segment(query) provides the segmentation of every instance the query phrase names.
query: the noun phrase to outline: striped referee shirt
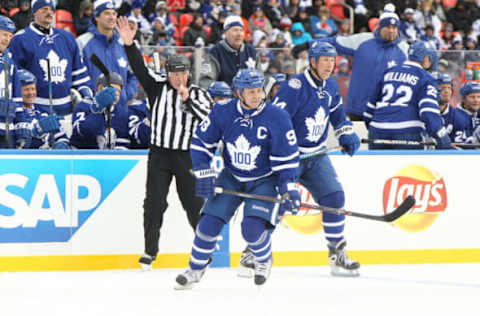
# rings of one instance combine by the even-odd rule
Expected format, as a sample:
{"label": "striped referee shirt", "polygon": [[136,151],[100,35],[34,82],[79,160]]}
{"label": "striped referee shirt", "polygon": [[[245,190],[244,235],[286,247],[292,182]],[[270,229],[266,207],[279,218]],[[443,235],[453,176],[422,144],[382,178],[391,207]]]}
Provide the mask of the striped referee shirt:
{"label": "striped referee shirt", "polygon": [[130,46],[125,45],[125,50],[130,64],[135,75],[144,88],[147,95],[150,114],[151,132],[150,143],[155,146],[168,149],[177,150],[189,150],[190,144],[190,140],[198,124],[207,117],[213,104],[213,102],[207,92],[201,88],[193,84],[189,85],[189,99],[183,103],[181,96],[177,92],[169,83],[166,76],[159,75],[146,66],[140,52],[134,44]]}

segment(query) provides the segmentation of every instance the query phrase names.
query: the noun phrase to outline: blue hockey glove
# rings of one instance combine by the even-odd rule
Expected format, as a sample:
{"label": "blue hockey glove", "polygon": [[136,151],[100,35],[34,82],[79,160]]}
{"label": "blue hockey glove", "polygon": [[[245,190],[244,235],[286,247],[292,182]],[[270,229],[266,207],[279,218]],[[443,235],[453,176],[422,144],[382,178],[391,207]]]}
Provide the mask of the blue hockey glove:
{"label": "blue hockey glove", "polygon": [[93,94],[92,90],[88,87],[86,86],[82,86],[77,90],[81,97],[84,101],[93,101]]}
{"label": "blue hockey glove", "polygon": [[32,131],[32,135],[35,137],[42,137],[44,134],[54,132],[54,133],[59,131],[60,130],[60,126],[57,115],[49,115],[41,118],[34,125],[34,127]]}
{"label": "blue hockey glove", "polygon": [[436,142],[436,149],[454,149],[454,147],[452,146],[450,138],[447,131],[443,126],[436,134],[434,137],[434,141]]}
{"label": "blue hockey glove", "polygon": [[59,142],[55,142],[55,149],[66,150],[70,149],[68,145],[64,142],[58,141]]}
{"label": "blue hockey glove", "polygon": [[93,113],[103,113],[104,110],[115,102],[116,98],[116,89],[113,87],[109,87],[102,89],[95,97],[95,103],[94,101],[90,108]]}
{"label": "blue hockey glove", "polygon": [[356,153],[360,146],[360,141],[353,129],[352,122],[346,121],[335,131],[335,135],[343,149],[342,151],[348,153],[351,157]]}
{"label": "blue hockey glove", "polygon": [[212,169],[203,169],[201,170],[195,170],[194,173],[196,180],[196,195],[203,198],[207,199],[213,197],[215,193],[214,190],[216,175],[215,171]]}
{"label": "blue hockey glove", "polygon": [[25,148],[30,148],[31,144],[32,136],[32,131],[29,123],[17,123],[15,127],[16,144],[18,149]]}
{"label": "blue hockey glove", "polygon": [[4,98],[0,98],[0,117],[6,118],[8,114],[9,119],[10,118],[12,118],[15,116],[15,112],[17,105],[16,103],[10,100],[8,100]]}
{"label": "blue hockey glove", "polygon": [[285,212],[290,212],[296,214],[299,210],[301,202],[301,198],[298,185],[295,183],[285,183],[280,185],[279,190],[282,199],[282,203],[280,204],[279,211],[279,216],[283,216]]}

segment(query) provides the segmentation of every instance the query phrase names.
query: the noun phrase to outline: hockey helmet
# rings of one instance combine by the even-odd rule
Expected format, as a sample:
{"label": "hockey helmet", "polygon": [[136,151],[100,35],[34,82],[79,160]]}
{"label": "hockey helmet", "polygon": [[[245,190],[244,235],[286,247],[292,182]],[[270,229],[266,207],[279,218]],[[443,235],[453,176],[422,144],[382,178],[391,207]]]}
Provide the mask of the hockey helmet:
{"label": "hockey helmet", "polygon": [[464,98],[468,95],[474,93],[480,93],[480,83],[472,81],[468,81],[464,83],[460,89],[460,93],[462,96],[462,98]]}
{"label": "hockey helmet", "polygon": [[15,25],[11,19],[5,16],[0,16],[0,30],[4,30],[7,31],[11,33],[15,33],[16,29]]}
{"label": "hockey helmet", "polygon": [[322,41],[318,40],[314,40],[314,41],[310,43],[310,46],[308,51],[308,55],[309,61],[312,57],[316,60],[318,60],[318,57],[323,56],[335,57],[337,56],[337,52],[334,46],[327,42]]}
{"label": "hockey helmet", "polygon": [[17,74],[19,79],[22,87],[23,86],[32,84],[36,84],[37,80],[35,76],[30,72],[26,70],[22,69],[17,72]]}
{"label": "hockey helmet", "polygon": [[170,55],[167,60],[165,66],[167,73],[174,72],[179,72],[190,71],[191,67],[191,66],[190,62],[186,56],[182,55]]}
{"label": "hockey helmet", "polygon": [[209,94],[213,97],[225,97],[232,98],[232,90],[225,81],[215,81],[210,84],[210,85],[207,90]]}
{"label": "hockey helmet", "polygon": [[245,88],[249,89],[262,87],[265,85],[265,81],[264,77],[262,73],[255,69],[240,69],[237,73],[233,79],[233,84],[234,88],[240,90],[241,93]]}
{"label": "hockey helmet", "polygon": [[[110,84],[117,84],[123,87],[123,80],[121,76],[118,73],[114,72],[110,72]],[[103,87],[107,86],[107,81],[105,76],[103,73],[97,78],[96,83],[97,86],[101,84]]]}
{"label": "hockey helmet", "polygon": [[453,80],[451,76],[449,74],[437,72],[432,76],[435,78],[438,85],[445,84],[449,84],[453,86]]}
{"label": "hockey helmet", "polygon": [[429,56],[432,64],[433,70],[437,69],[438,58],[435,50],[430,43],[425,41],[417,40],[411,44],[408,53],[408,59],[414,61],[421,63],[423,62],[425,56]]}

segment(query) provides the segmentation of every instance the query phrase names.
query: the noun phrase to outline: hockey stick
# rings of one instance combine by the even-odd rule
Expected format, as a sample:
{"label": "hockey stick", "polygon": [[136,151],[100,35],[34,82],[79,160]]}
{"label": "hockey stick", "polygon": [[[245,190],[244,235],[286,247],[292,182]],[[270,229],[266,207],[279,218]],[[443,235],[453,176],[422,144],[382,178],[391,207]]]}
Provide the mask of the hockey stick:
{"label": "hockey stick", "polygon": [[[397,208],[390,213],[385,215],[372,215],[363,213],[359,213],[345,210],[318,205],[309,204],[305,203],[301,203],[300,207],[305,208],[319,210],[326,212],[333,213],[340,215],[352,216],[372,220],[386,222],[391,222],[397,219],[406,213],[414,206],[416,202],[413,196],[409,195]],[[225,194],[237,196],[247,198],[270,202],[277,203],[282,203],[282,199],[277,198],[270,196],[254,194],[243,192],[230,190],[219,187],[215,187],[215,193],[220,194]]]}
{"label": "hockey stick", "polygon": [[310,153],[305,153],[300,155],[300,159],[306,159],[315,156],[324,154],[335,151],[340,150],[344,149],[343,148],[342,146],[334,146],[336,147],[331,147],[327,148],[317,151]]}
{"label": "hockey stick", "polygon": [[[5,86],[4,95],[5,99],[9,102],[9,64],[4,59],[4,82]],[[7,147],[7,148],[11,148],[10,139],[10,128],[9,124],[10,124],[8,109],[7,107],[7,114],[5,118],[5,136]],[[9,108],[9,105],[7,102],[8,106]]]}
{"label": "hockey stick", "polygon": [[[53,110],[52,83],[51,72],[50,63],[50,59],[48,58],[46,59],[47,63],[47,67],[48,83],[49,104],[49,109],[50,115],[53,115]],[[54,132],[50,132],[50,136],[51,146],[52,149],[55,149],[55,136]]]}
{"label": "hockey stick", "polygon": [[[398,140],[380,139],[362,139],[361,141],[362,143],[371,144],[397,145],[408,145],[429,146],[434,146],[438,145],[435,142],[423,141]],[[471,149],[480,148],[480,144],[458,143],[452,143],[452,146],[465,149]]]}
{"label": "hockey stick", "polygon": [[[99,58],[96,54],[92,54],[90,57],[90,61],[100,70],[100,72],[104,74],[106,79],[106,87],[110,86],[110,73],[108,69],[105,65]],[[112,150],[111,145],[111,110],[109,105],[106,109],[107,117],[107,148]]]}

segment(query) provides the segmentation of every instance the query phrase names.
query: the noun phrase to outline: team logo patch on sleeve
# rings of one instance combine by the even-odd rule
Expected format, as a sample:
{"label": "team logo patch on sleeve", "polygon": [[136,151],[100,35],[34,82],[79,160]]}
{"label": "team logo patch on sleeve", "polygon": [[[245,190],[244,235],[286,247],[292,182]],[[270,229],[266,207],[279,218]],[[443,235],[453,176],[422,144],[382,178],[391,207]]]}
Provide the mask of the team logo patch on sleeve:
{"label": "team logo patch on sleeve", "polygon": [[295,78],[288,80],[288,85],[293,88],[296,89],[300,89],[302,85],[300,80]]}

